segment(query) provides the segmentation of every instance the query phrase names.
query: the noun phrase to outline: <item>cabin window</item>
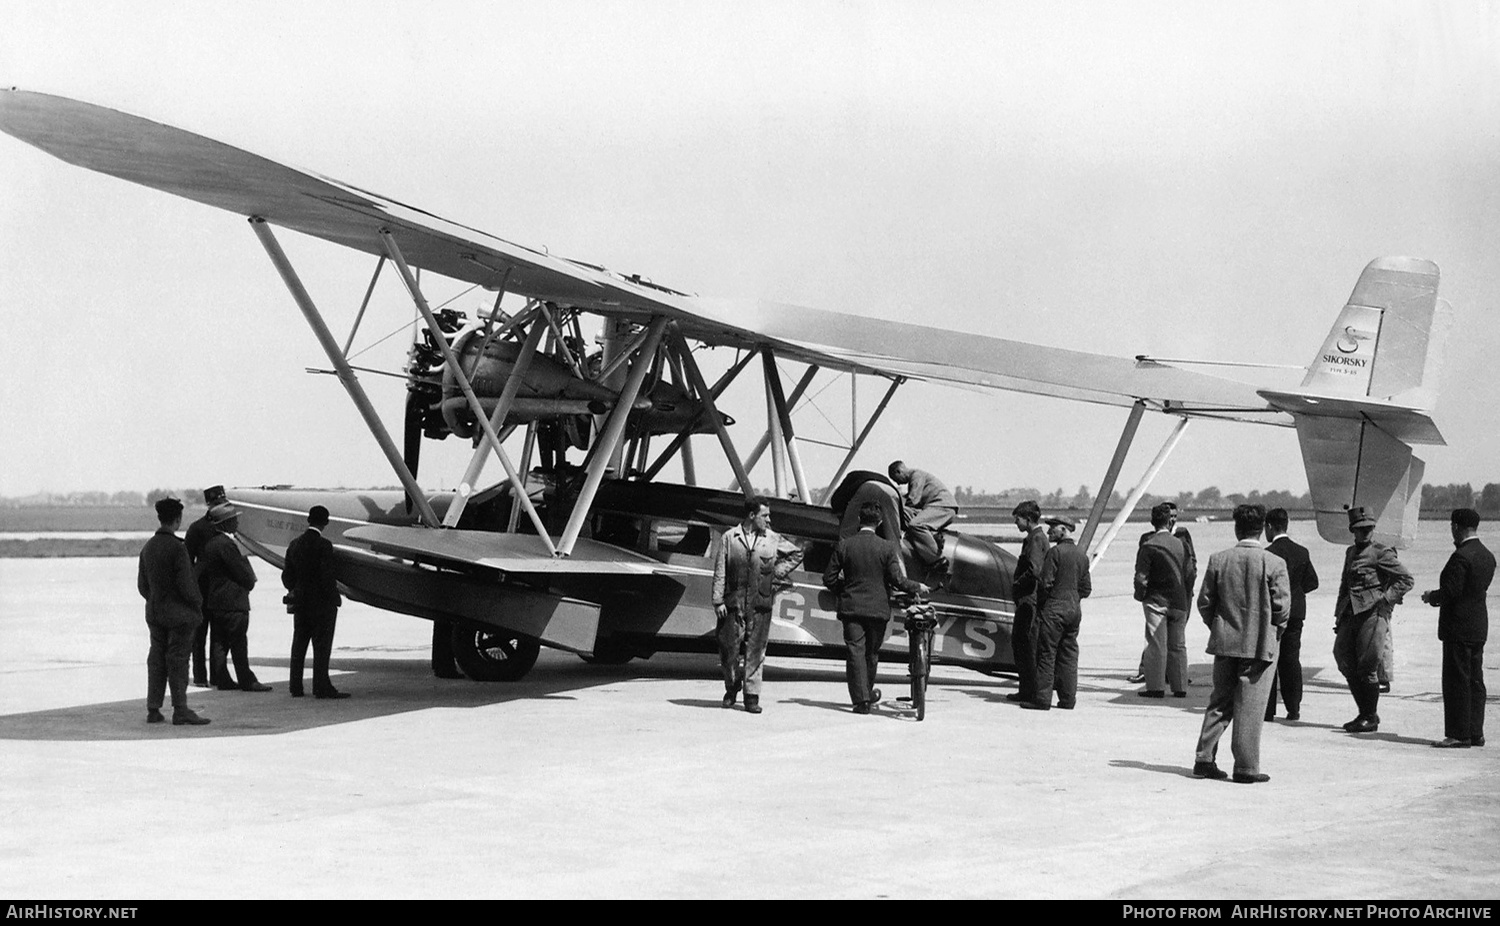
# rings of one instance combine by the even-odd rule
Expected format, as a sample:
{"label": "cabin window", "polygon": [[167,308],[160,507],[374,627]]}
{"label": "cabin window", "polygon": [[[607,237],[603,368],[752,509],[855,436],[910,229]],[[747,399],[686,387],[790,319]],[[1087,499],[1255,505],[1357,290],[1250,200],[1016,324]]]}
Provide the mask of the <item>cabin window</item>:
{"label": "cabin window", "polygon": [[707,556],[712,540],[712,531],[708,524],[666,519],[655,519],[649,525],[648,532],[647,549],[658,552],[697,556]]}

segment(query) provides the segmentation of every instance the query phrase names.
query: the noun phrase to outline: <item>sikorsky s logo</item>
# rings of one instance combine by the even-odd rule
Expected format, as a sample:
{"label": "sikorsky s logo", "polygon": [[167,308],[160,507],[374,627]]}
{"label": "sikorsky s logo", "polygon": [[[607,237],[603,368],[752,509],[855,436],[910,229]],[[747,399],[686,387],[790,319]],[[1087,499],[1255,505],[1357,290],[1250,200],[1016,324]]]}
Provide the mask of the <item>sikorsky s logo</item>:
{"label": "sikorsky s logo", "polygon": [[1344,327],[1343,335],[1337,339],[1335,347],[1341,352],[1347,354],[1358,352],[1360,348],[1360,342],[1372,339],[1373,335],[1369,332],[1358,330],[1353,325]]}

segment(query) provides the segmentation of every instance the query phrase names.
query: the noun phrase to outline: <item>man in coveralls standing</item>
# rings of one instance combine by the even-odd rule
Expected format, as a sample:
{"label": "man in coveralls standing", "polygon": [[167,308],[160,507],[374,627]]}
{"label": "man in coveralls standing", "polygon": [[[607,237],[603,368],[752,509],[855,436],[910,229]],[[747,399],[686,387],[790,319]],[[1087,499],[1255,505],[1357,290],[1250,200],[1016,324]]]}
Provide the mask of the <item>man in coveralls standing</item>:
{"label": "man in coveralls standing", "polygon": [[1077,638],[1081,619],[1081,599],[1089,596],[1092,590],[1088,558],[1076,545],[1070,535],[1077,523],[1072,518],[1060,516],[1045,519],[1050,528],[1047,534],[1053,545],[1046,553],[1039,583],[1039,605],[1036,626],[1036,688],[1033,700],[1021,703],[1024,709],[1050,710],[1055,686],[1058,708],[1071,711],[1076,705],[1078,650]]}
{"label": "man in coveralls standing", "polygon": [[1383,638],[1388,632],[1393,608],[1414,585],[1413,577],[1400,562],[1394,549],[1371,540],[1377,522],[1366,507],[1355,507],[1348,510],[1349,527],[1355,541],[1347,550],[1335,611],[1336,637],[1333,652],[1337,666],[1346,679],[1359,710],[1358,716],[1342,726],[1351,733],[1374,733],[1379,728],[1378,702],[1380,694],[1378,666]]}
{"label": "man in coveralls standing", "polygon": [[761,714],[760,697],[762,673],[776,592],[790,584],[790,574],[802,562],[803,552],[770,529],[770,505],[758,496],[746,501],[744,521],[724,533],[716,554],[712,601],[718,624],[718,640],[726,691],[722,707],[732,708],[742,686],[745,694],[744,706],[747,713]]}

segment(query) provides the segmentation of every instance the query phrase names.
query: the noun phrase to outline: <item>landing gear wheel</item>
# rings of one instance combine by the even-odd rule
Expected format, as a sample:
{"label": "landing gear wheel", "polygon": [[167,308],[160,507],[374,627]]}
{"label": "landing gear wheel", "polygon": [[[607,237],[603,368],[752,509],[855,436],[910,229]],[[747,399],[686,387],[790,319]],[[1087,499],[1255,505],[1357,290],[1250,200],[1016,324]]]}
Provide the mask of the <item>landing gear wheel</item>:
{"label": "landing gear wheel", "polygon": [[451,639],[454,658],[466,676],[476,681],[494,682],[499,681],[517,681],[524,677],[534,665],[539,655],[540,645],[505,631],[488,629],[478,630],[455,625],[452,630]]}

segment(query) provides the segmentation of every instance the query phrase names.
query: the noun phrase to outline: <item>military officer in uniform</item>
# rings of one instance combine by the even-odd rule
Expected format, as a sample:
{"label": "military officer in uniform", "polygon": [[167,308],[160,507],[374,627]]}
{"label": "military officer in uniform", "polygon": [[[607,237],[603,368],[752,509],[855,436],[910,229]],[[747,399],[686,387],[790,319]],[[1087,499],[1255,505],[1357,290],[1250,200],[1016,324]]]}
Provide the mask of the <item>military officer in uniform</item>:
{"label": "military officer in uniform", "polygon": [[1371,539],[1377,523],[1366,507],[1355,507],[1348,510],[1349,526],[1355,542],[1347,549],[1335,610],[1335,642],[1333,652],[1337,666],[1346,679],[1359,711],[1358,716],[1342,726],[1351,733],[1374,733],[1379,727],[1378,703],[1380,694],[1378,666],[1383,638],[1388,632],[1392,611],[1414,584],[1412,576],[1400,562],[1394,549]]}
{"label": "military officer in uniform", "polygon": [[[204,515],[188,526],[184,536],[184,543],[191,562],[195,569],[207,543],[217,532],[209,513],[212,508],[228,501],[224,485],[216,485],[203,490],[202,494],[206,508]],[[206,611],[204,617],[194,635],[192,655],[192,684],[196,687],[220,686],[225,681],[210,672],[207,656],[211,629],[211,623]]]}

